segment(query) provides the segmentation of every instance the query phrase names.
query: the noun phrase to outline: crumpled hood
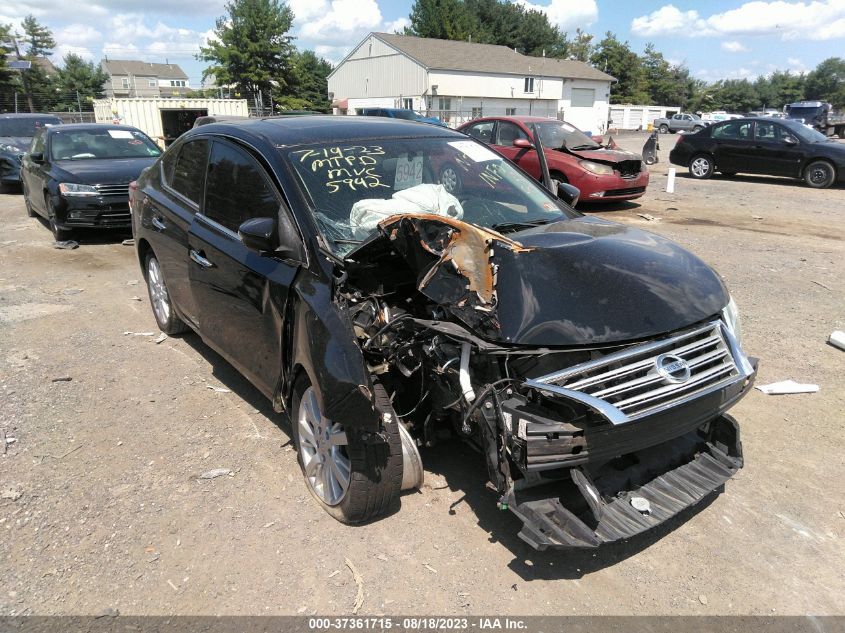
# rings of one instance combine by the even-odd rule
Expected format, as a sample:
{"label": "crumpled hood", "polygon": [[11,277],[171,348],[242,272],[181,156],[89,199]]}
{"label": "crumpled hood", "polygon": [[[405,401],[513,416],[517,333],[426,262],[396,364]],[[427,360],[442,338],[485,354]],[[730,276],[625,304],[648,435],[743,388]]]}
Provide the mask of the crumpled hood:
{"label": "crumpled hood", "polygon": [[27,152],[33,138],[29,137],[0,137],[0,145],[4,145],[11,146],[17,149],[22,153]]}
{"label": "crumpled hood", "polygon": [[128,183],[138,178],[143,170],[151,165],[156,161],[158,157],[143,157],[139,158],[103,159],[87,159],[55,161],[54,166],[63,173],[70,177],[70,181],[83,184],[119,184]]}
{"label": "crumpled hood", "polygon": [[[546,347],[580,346],[624,342],[644,339],[677,330],[714,316],[728,303],[729,295],[717,274],[696,256],[670,241],[651,233],[594,218],[577,218],[505,235],[457,220],[433,215],[411,214],[390,217],[379,225],[380,235],[350,254],[354,264],[365,267],[389,250],[404,260],[416,278],[417,289],[480,337],[494,343]],[[395,276],[397,267],[381,261],[373,274],[383,281]]]}
{"label": "crumpled hood", "polygon": [[566,150],[570,153],[584,159],[589,160],[606,163],[616,163],[633,160],[641,161],[643,157],[639,154],[622,150],[603,149],[585,150]]}
{"label": "crumpled hood", "polygon": [[540,227],[513,235],[528,251],[521,253],[503,252],[497,274],[497,310],[503,341],[525,345],[562,346],[609,343],[648,338],[682,328],[717,314],[729,301],[727,290],[715,272],[700,259],[671,241],[648,232],[593,218],[578,218]]}

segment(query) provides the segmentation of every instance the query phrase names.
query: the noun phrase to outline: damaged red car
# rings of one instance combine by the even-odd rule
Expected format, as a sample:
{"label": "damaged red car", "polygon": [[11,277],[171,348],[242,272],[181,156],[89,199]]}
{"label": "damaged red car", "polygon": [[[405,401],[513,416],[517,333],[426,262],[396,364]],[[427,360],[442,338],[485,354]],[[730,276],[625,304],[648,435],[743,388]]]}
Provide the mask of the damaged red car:
{"label": "damaged red car", "polygon": [[[484,145],[455,131],[396,120],[366,117],[297,117],[209,124],[185,133],[138,181],[132,201],[134,241],[159,327],[170,335],[193,329],[288,415],[305,483],[319,505],[342,522],[357,523],[377,518],[400,504],[400,491],[422,485],[425,447],[449,439],[475,445],[494,489],[489,502],[514,513],[525,523],[519,535],[534,547],[590,548],[645,532],[716,491],[744,464],[738,426],[726,411],[749,391],[757,365],[742,352],[738,311],[718,275],[694,255],[660,236],[580,214]],[[449,193],[439,179],[445,164],[460,165],[462,188]]]}
{"label": "damaged red car", "polygon": [[[615,147],[606,147],[566,122],[541,117],[512,116],[475,119],[460,127],[459,131],[489,145],[499,153],[518,165],[537,180],[541,180],[541,166],[535,146],[535,135],[539,134],[551,177],[557,181],[571,184],[581,191],[581,201],[590,203],[613,202],[636,199],[644,195],[649,181],[649,172],[641,156]],[[462,183],[460,164],[444,166],[441,171],[441,183],[451,191],[459,191]]]}

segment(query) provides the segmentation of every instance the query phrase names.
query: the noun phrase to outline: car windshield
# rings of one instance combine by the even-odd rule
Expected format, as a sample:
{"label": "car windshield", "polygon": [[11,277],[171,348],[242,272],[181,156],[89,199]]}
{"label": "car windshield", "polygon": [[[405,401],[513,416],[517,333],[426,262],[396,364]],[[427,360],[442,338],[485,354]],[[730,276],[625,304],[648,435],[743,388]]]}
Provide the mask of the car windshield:
{"label": "car windshield", "polygon": [[821,114],[822,109],[819,107],[794,107],[789,110],[787,116],[791,119],[811,119]]}
{"label": "car windshield", "polygon": [[117,129],[85,129],[83,130],[58,130],[52,135],[51,150],[51,156],[53,160],[81,160],[156,157],[161,154],[161,150],[152,140],[139,130]]}
{"label": "car windshield", "polygon": [[399,110],[394,110],[392,115],[396,118],[408,120],[415,120],[419,117],[413,111],[405,109],[401,109]]}
{"label": "car windshield", "polygon": [[37,130],[48,125],[52,125],[61,124],[61,120],[55,117],[35,118],[25,117],[27,118],[14,118],[0,119],[0,137],[33,137]]}
{"label": "car windshield", "polygon": [[578,214],[487,147],[473,140],[449,137],[443,138],[375,139],[357,143],[340,143],[302,147],[288,151],[286,157],[301,182],[321,231],[333,253],[342,257],[376,232],[379,222],[393,215],[412,213],[435,214],[503,232],[514,231],[574,217]]}
{"label": "car windshield", "polygon": [[529,127],[534,126],[538,129],[543,146],[550,149],[559,149],[565,147],[571,150],[586,149],[599,149],[601,146],[575,127],[565,122],[553,121],[546,121],[542,122],[528,123]]}
{"label": "car windshield", "polygon": [[814,129],[801,124],[789,124],[787,121],[787,126],[789,130],[803,141],[810,143],[825,142],[831,140],[823,134]]}

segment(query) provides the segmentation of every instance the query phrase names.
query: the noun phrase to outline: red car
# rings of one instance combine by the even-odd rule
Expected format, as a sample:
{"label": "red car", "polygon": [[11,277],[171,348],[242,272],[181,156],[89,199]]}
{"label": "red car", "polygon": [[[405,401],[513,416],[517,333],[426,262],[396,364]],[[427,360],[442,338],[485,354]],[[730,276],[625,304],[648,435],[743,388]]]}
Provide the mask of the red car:
{"label": "red car", "polygon": [[[533,148],[534,130],[539,131],[550,173],[553,179],[572,184],[581,191],[580,200],[586,202],[607,202],[639,198],[645,193],[649,180],[649,173],[640,155],[603,146],[568,123],[540,117],[508,116],[480,118],[464,124],[459,130],[487,144],[538,180],[542,178],[538,156]],[[460,187],[459,171],[447,164],[441,168],[440,181],[449,192]]]}

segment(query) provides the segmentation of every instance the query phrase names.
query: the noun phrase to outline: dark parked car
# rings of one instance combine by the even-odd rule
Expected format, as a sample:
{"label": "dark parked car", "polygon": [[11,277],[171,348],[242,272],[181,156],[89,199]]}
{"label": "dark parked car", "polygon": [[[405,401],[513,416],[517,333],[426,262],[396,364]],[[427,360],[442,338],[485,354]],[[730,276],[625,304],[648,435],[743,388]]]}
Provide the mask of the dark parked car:
{"label": "dark parked car", "polygon": [[0,114],[0,192],[5,191],[7,187],[20,185],[20,167],[23,154],[27,151],[36,132],[45,126],[62,124],[62,120],[56,116],[40,114]]}
{"label": "dark parked car", "polygon": [[363,108],[360,115],[367,116],[376,116],[414,121],[432,124],[447,127],[446,123],[437,117],[426,117],[410,109],[404,108]]}
{"label": "dark parked car", "polygon": [[[422,484],[420,447],[456,437],[476,445],[497,492],[489,501],[514,512],[525,524],[520,536],[535,547],[593,547],[648,530],[720,488],[743,464],[738,426],[725,412],[749,390],[757,369],[741,350],[737,309],[718,275],[695,256],[658,235],[579,214],[486,146],[449,129],[373,117],[301,117],[206,125],[186,133],[139,179],[132,201],[134,238],[158,327],[173,335],[191,328],[254,383],[281,410],[289,412],[300,465],[311,494],[335,518],[352,524],[383,515],[397,503],[400,491]],[[444,163],[461,164],[464,184],[457,197],[447,193],[437,179]]]}
{"label": "dark parked car", "polygon": [[[467,123],[457,129],[478,140],[489,144],[498,152],[518,165],[536,179],[541,180],[541,169],[538,154],[533,148],[535,129],[539,131],[549,171],[555,180],[571,184],[580,190],[582,202],[596,203],[635,199],[644,195],[649,181],[649,173],[640,155],[621,150],[605,147],[570,124],[562,121],[538,117],[512,116],[480,118]],[[450,190],[461,185],[461,171],[456,164],[444,166],[440,181]]]}
{"label": "dark parked car", "polygon": [[837,181],[845,181],[845,146],[800,123],[783,119],[745,118],[718,123],[695,134],[681,136],[670,153],[670,163],[688,168],[691,176],[698,179],[710,178],[716,170],[727,176],[743,173],[800,178],[813,188],[825,188]]}
{"label": "dark parked car", "polygon": [[33,139],[29,152],[24,155],[21,173],[27,211],[30,216],[41,215],[49,221],[51,230],[56,240],[68,240],[74,229],[85,227],[129,228],[129,183],[135,179],[160,156],[161,150],[148,136],[134,127],[102,124],[72,124],[58,127],[40,129]]}

